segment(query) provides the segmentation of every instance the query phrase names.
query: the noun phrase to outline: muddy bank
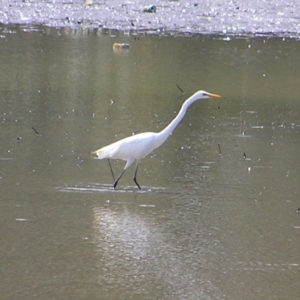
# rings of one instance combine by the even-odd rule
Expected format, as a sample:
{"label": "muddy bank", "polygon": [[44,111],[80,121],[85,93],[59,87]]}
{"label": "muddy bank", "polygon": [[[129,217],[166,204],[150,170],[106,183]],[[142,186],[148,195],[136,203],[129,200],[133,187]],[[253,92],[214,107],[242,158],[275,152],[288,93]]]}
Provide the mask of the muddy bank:
{"label": "muddy bank", "polygon": [[[158,34],[175,32],[185,34],[203,34],[248,35],[259,34],[298,37],[300,30],[300,0],[251,0],[247,1],[239,0],[200,0],[188,1],[184,0],[176,1],[157,1],[137,0],[121,1],[87,0],[86,4],[83,0],[5,0],[0,3],[0,23],[7,25],[12,24],[42,25],[52,27],[73,27],[115,29],[123,31],[151,31]],[[155,6],[157,12],[144,12],[150,5]]]}

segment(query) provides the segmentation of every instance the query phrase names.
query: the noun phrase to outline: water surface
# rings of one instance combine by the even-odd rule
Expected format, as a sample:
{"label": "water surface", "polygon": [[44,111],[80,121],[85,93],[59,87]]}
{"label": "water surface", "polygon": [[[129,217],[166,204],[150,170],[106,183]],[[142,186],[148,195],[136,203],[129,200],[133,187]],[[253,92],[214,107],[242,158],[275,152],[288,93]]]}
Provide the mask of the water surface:
{"label": "water surface", "polygon": [[[299,121],[300,63],[298,57],[300,45],[296,39],[251,39],[214,36],[176,37],[141,36],[137,37],[120,34],[100,34],[96,31],[83,32],[40,28],[10,27],[1,29],[1,64],[0,68],[1,106],[1,151],[0,155],[1,211],[1,294],[3,299],[279,299],[297,299],[299,295],[299,243],[300,217],[297,211],[299,205]],[[210,100],[197,103],[190,108],[185,118],[166,143],[142,162],[138,176],[142,191],[138,191],[132,180],[133,168],[127,171],[114,192],[112,188],[112,179],[107,162],[93,159],[90,152],[126,136],[139,132],[162,130],[176,114],[184,100],[199,88],[226,96],[222,101]],[[130,51],[112,52],[113,42],[125,42],[131,45]],[[122,171],[125,162],[113,162],[115,173]]]}

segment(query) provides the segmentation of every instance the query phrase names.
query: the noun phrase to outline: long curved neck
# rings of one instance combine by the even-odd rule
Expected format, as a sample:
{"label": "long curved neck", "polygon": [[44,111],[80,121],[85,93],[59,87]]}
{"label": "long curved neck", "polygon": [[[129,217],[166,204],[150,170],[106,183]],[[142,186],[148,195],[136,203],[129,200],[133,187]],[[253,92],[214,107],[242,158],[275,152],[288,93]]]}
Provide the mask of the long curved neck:
{"label": "long curved neck", "polygon": [[173,131],[178,125],[181,121],[185,115],[188,108],[191,104],[197,100],[193,95],[184,102],[179,112],[176,117],[172,120],[166,128],[161,131],[157,133],[157,147],[158,147],[163,143],[165,142],[167,138],[171,135]]}

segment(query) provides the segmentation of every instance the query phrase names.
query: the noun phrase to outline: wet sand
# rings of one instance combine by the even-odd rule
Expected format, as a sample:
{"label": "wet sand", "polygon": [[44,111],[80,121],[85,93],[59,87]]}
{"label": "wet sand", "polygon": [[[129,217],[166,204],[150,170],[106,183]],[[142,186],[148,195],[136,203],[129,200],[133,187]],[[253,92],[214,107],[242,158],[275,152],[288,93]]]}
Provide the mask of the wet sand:
{"label": "wet sand", "polygon": [[[191,2],[186,0],[176,1],[153,1],[141,0],[121,1],[87,0],[86,4],[83,0],[54,0],[48,1],[22,0],[8,0],[0,3],[0,23],[7,25],[15,24],[36,25],[42,25],[52,27],[64,27],[94,29],[114,29],[122,31],[145,31],[156,34],[212,34],[235,35],[265,35],[293,37],[299,37],[300,27],[300,0],[252,0],[248,1],[238,0],[197,0]],[[143,12],[151,5],[155,6],[157,12]]]}

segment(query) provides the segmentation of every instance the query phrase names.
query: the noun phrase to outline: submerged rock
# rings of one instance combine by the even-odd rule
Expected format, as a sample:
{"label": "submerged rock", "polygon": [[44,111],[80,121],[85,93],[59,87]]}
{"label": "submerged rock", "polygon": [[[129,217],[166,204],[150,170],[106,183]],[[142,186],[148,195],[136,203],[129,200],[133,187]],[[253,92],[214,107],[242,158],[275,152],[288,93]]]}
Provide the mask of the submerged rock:
{"label": "submerged rock", "polygon": [[146,7],[143,9],[143,12],[150,13],[156,13],[156,6],[154,5],[150,5]]}

